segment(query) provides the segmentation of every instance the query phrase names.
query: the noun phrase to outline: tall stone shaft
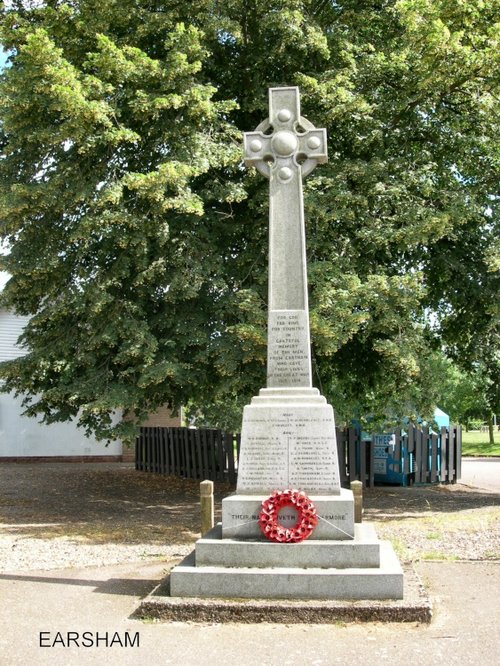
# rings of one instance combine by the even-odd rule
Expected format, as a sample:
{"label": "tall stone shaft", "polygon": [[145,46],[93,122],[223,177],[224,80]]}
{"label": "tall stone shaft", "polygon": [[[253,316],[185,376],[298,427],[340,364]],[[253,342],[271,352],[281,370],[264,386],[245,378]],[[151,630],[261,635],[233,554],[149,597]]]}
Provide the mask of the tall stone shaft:
{"label": "tall stone shaft", "polygon": [[280,88],[271,88],[269,92],[269,118],[258,126],[256,131],[245,133],[245,161],[247,165],[253,166],[270,180],[269,233],[269,266],[267,387],[312,387],[307,283],[306,254],[302,180],[317,164],[327,161],[326,130],[316,128],[308,121],[300,116],[299,90],[294,87]]}

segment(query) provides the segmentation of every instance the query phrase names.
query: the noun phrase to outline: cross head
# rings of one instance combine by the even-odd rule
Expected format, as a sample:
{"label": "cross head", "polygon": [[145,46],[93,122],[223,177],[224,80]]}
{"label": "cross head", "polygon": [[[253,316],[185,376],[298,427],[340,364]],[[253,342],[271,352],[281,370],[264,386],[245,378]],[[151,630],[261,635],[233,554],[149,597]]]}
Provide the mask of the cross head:
{"label": "cross head", "polygon": [[275,176],[281,184],[291,183],[295,172],[303,178],[309,174],[318,163],[325,163],[327,159],[327,150],[326,129],[318,129],[311,123],[300,115],[300,104],[299,89],[295,86],[269,89],[269,118],[261,123],[254,132],[244,133],[245,161],[247,166],[254,166],[260,173],[268,178]]}

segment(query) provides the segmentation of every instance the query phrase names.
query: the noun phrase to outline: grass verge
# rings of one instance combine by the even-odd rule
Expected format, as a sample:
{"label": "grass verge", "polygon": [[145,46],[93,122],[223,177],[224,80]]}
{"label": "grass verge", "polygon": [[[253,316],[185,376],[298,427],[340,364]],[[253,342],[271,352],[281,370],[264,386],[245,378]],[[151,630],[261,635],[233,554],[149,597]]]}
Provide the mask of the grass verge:
{"label": "grass verge", "polygon": [[500,456],[500,433],[497,429],[494,433],[494,445],[490,444],[488,432],[472,431],[467,432],[462,429],[462,456]]}

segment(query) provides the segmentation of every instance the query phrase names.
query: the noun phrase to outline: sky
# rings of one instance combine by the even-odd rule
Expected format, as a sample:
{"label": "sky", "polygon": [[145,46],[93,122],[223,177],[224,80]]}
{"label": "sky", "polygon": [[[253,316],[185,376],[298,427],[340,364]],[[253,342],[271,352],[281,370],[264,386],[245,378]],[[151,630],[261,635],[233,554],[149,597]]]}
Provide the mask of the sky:
{"label": "sky", "polygon": [[0,46],[0,71],[2,70],[5,64],[7,57],[7,53],[3,51],[3,50]]}

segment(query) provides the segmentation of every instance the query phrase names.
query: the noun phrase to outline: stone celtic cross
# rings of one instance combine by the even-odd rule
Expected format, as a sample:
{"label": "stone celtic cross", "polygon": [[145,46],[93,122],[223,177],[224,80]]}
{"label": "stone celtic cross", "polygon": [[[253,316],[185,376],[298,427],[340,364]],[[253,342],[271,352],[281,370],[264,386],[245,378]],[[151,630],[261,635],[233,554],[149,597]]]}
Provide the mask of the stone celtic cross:
{"label": "stone celtic cross", "polygon": [[307,277],[302,179],[312,171],[316,165],[327,161],[326,130],[317,128],[300,115],[299,90],[295,86],[269,89],[269,118],[261,123],[254,132],[245,132],[245,164],[254,167],[270,180],[269,244],[268,350],[267,387],[311,387],[312,383],[307,286]]}

